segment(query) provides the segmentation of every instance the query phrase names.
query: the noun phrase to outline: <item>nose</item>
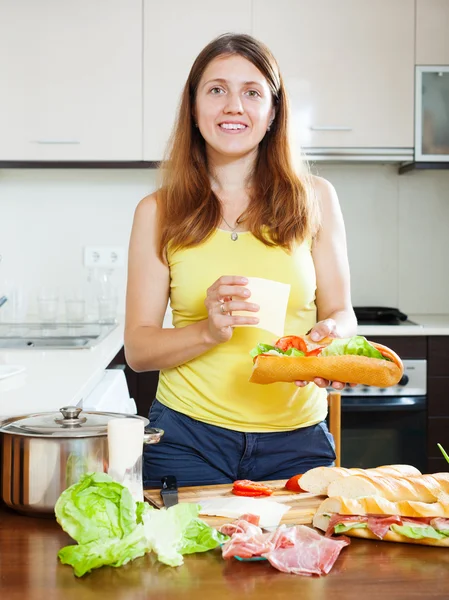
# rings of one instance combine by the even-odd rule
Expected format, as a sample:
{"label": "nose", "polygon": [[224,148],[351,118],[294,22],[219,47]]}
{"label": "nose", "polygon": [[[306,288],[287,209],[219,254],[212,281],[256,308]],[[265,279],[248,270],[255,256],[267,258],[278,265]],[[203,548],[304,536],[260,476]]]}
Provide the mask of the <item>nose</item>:
{"label": "nose", "polygon": [[224,113],[234,113],[243,114],[244,110],[242,102],[239,93],[228,93],[226,100],[227,100],[224,109]]}

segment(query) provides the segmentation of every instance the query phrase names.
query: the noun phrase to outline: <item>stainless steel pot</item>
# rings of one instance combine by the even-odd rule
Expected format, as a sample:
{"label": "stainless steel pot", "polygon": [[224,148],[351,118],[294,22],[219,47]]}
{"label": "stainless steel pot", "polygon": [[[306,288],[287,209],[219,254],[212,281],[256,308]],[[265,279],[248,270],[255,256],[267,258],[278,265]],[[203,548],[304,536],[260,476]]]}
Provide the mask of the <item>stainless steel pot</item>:
{"label": "stainless steel pot", "polygon": [[[143,419],[145,427],[149,423],[148,419],[135,415],[100,412],[83,412],[79,407],[62,407],[59,412],[38,413],[13,417],[0,421],[1,477],[1,499],[10,507],[22,513],[38,515],[53,514],[56,501],[61,493],[87,472],[108,472],[108,452],[107,423],[111,418]],[[144,443],[149,444],[158,443],[164,432],[160,429],[145,428]]]}

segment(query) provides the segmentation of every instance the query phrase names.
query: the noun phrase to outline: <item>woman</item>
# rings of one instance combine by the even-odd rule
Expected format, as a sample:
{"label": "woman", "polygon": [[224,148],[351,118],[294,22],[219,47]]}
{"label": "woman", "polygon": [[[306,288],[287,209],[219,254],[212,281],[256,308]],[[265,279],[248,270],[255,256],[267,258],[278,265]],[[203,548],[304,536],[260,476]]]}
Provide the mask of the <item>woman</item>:
{"label": "woman", "polygon": [[[246,276],[261,277],[291,284],[285,334],[303,334],[312,329],[312,337],[317,340],[326,336],[345,337],[355,334],[356,322],[351,303],[344,225],[334,189],[325,179],[299,177],[293,170],[288,141],[288,113],[286,92],[275,60],[267,48],[250,36],[227,34],[211,42],[196,58],[186,83],[159,190],[141,201],[136,210],[130,243],[125,338],[127,363],[136,371],[160,370],[157,398],[150,409],[150,423],[166,431],[161,443],[146,450],[144,461],[144,486],[159,486],[162,475],[175,474],[180,485],[220,484],[239,479],[267,480],[288,477],[319,465],[331,465],[335,457],[333,441],[325,425],[328,380],[316,379],[314,383],[257,385],[247,382],[252,367],[249,350],[268,335],[256,327],[258,306],[251,303]],[[169,298],[173,313],[174,330],[161,328]],[[344,383],[333,382],[334,388],[341,389]],[[245,317],[231,314],[244,309]]]}

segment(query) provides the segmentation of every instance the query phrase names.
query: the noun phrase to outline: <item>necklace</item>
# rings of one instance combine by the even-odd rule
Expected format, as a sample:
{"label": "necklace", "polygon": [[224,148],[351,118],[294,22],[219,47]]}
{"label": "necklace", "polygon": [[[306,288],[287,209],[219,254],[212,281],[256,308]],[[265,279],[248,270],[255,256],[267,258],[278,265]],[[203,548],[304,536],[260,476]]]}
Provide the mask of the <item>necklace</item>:
{"label": "necklace", "polygon": [[231,226],[226,220],[223,215],[222,218],[225,223],[229,228],[231,230],[231,234],[230,236],[232,241],[237,241],[238,239],[238,235],[236,231],[240,223],[240,219],[238,218],[236,221],[235,227],[233,229]]}

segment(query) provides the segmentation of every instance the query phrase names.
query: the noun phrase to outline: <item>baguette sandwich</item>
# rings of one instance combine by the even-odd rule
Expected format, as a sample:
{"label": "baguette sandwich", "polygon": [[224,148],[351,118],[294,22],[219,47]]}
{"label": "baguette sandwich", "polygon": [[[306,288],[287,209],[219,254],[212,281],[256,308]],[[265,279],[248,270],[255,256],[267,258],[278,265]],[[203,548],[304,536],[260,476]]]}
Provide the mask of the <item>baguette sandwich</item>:
{"label": "baguette sandwich", "polygon": [[367,477],[394,476],[405,477],[421,475],[420,471],[414,467],[409,465],[388,465],[370,469],[334,467],[318,467],[311,469],[303,474],[300,481],[301,489],[317,495],[328,495],[328,488],[333,481],[356,475],[366,475]]}
{"label": "baguette sandwich", "polygon": [[335,497],[325,499],[318,508],[313,519],[313,526],[324,531],[328,537],[334,534],[344,534],[353,537],[443,547],[449,547],[449,504],[440,502],[429,503],[404,500],[393,502],[381,497],[374,497],[353,498]]}
{"label": "baguette sandwich", "polygon": [[313,381],[316,376],[331,381],[385,387],[393,386],[399,382],[403,374],[403,364],[398,355],[392,350],[380,344],[370,342],[362,336],[355,336],[351,338],[326,338],[317,343],[312,342],[308,336],[287,336],[278,340],[275,345],[259,344],[249,353],[253,358],[253,369],[249,382],[267,384],[277,382]]}

